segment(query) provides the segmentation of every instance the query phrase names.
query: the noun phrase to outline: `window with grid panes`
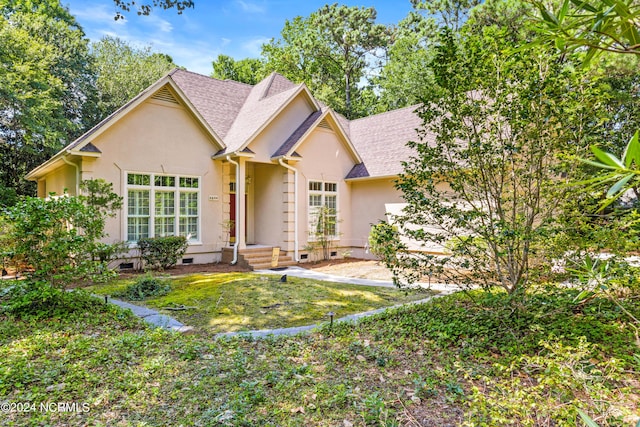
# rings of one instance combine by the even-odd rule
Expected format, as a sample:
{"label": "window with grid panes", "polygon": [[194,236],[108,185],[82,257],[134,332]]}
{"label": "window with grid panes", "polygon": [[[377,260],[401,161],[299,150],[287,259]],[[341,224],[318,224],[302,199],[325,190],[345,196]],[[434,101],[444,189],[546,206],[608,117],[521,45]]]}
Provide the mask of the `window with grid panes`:
{"label": "window with grid panes", "polygon": [[127,235],[126,240],[134,242],[147,237],[158,237],[176,235],[182,235],[188,237],[190,241],[199,241],[199,234],[200,208],[199,204],[200,196],[200,177],[187,177],[171,175],[127,173]]}
{"label": "window with grid panes", "polygon": [[310,238],[313,238],[313,232],[317,226],[320,207],[327,207],[329,210],[329,218],[332,220],[330,234],[337,237],[337,183],[333,182],[315,181],[309,181],[309,207],[308,211],[309,221]]}

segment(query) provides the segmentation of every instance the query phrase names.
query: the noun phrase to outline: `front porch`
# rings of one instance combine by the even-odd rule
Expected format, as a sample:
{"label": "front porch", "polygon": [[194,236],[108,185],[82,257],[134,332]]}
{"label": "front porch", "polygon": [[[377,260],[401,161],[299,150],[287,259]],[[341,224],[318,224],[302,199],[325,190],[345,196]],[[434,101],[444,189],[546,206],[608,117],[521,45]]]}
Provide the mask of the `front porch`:
{"label": "front porch", "polygon": [[279,164],[252,162],[241,156],[223,161],[223,223],[231,224],[228,237],[229,247],[223,248],[221,262],[231,262],[233,258],[233,245],[237,245],[238,253],[238,264],[254,269],[271,268],[273,249],[277,247],[280,251],[279,264],[295,265],[294,257],[296,244],[295,201],[296,196],[295,185],[295,173],[289,168]]}
{"label": "front porch", "polygon": [[[238,249],[238,256],[237,265],[252,270],[268,269],[276,267],[281,267],[292,266],[297,264],[291,255],[277,247],[262,245],[248,245],[243,249]],[[225,247],[222,251],[221,263],[231,263],[233,259],[233,253],[234,251],[232,247]],[[277,258],[273,253],[278,252]]]}

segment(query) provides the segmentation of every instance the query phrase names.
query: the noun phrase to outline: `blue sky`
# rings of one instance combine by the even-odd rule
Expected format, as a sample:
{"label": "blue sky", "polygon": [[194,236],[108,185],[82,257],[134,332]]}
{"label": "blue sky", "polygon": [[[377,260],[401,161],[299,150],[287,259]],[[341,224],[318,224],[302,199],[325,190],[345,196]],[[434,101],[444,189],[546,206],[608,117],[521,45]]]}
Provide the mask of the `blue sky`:
{"label": "blue sky", "polygon": [[[169,54],[175,62],[191,71],[209,75],[212,70],[211,62],[221,53],[239,59],[259,56],[261,45],[273,38],[277,38],[286,20],[299,16],[307,16],[328,2],[326,1],[302,0],[195,0],[195,8],[186,10],[179,16],[175,10],[154,10],[151,16],[138,17],[134,11],[126,14],[126,19],[117,21],[113,19],[116,9],[111,0],[61,0],[62,4],[67,6],[83,28],[88,38],[95,42],[106,35],[117,36],[138,47],[150,45],[154,51]],[[353,1],[341,2],[351,6],[374,6],[378,12],[377,22],[385,24],[398,23],[411,9],[410,0],[381,0],[368,3]]]}

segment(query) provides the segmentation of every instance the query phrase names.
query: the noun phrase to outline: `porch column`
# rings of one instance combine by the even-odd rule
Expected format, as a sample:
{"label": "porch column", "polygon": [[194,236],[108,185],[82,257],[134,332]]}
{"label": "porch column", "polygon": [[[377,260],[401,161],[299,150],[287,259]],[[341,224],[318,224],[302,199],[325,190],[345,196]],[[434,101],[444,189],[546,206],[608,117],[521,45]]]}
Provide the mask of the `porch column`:
{"label": "porch column", "polygon": [[238,157],[239,169],[238,178],[236,184],[236,197],[239,202],[239,208],[236,214],[236,229],[239,235],[238,244],[238,249],[246,249],[246,199],[246,159],[242,157]]}
{"label": "porch column", "polygon": [[288,252],[293,252],[295,247],[295,228],[294,205],[295,204],[294,173],[287,169],[285,169],[283,173],[283,203],[282,207],[283,215],[283,242],[282,249]]}

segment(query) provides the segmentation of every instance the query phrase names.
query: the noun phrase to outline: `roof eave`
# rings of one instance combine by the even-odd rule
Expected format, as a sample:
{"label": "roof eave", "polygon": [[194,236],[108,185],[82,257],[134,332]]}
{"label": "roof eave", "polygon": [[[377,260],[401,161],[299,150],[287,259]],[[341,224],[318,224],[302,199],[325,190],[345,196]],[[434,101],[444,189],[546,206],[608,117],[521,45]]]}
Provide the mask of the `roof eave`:
{"label": "roof eave", "polygon": [[384,179],[394,179],[398,177],[397,173],[391,175],[369,176],[364,177],[346,178],[345,179],[346,182],[363,181],[379,180]]}
{"label": "roof eave", "polygon": [[298,87],[280,106],[242,145],[238,150],[242,150],[250,145],[264,130],[267,126],[271,124],[274,120],[299,94],[303,92],[307,95],[307,99],[312,106],[316,108],[316,111],[321,110],[320,106],[317,102],[313,97],[306,86],[302,82]]}

